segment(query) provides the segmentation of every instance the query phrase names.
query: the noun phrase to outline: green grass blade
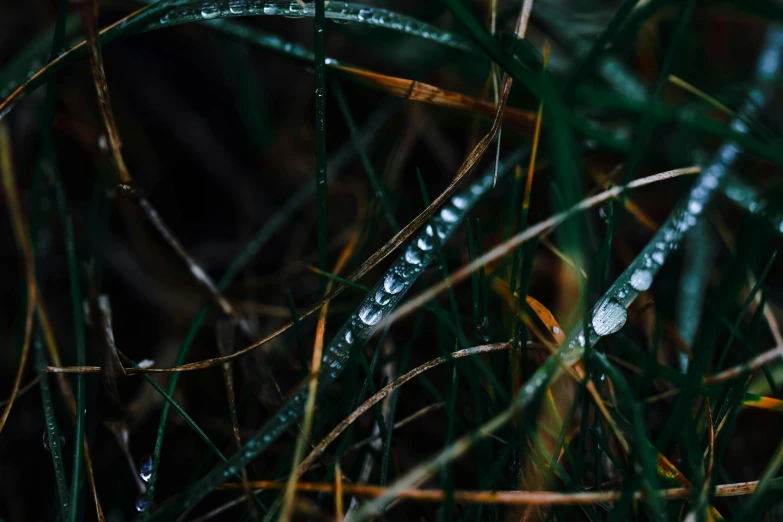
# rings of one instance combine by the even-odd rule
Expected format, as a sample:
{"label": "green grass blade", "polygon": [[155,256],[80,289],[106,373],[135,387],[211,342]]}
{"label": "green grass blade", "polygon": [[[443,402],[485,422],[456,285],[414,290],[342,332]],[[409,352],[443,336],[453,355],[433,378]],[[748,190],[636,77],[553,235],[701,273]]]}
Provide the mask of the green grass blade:
{"label": "green grass blade", "polygon": [[[74,337],[76,352],[76,364],[83,367],[86,363],[83,310],[82,305],[83,300],[75,247],[75,241],[72,223],[63,185],[59,177],[55,177],[54,185],[57,203],[65,244],[67,265],[68,267]],[[76,375],[76,405],[74,439],[74,461],[73,465],[70,504],[69,520],[73,521],[77,519],[78,507],[83,461],[83,442],[85,434],[85,415],[86,389],[85,376],[82,372]]]}
{"label": "green grass blade", "polygon": [[[327,184],[326,129],[326,89],[325,18],[325,9],[324,0],[315,0],[315,33],[314,37],[315,59],[315,128],[316,168],[317,236],[318,264],[322,271],[328,271],[327,243],[328,239]],[[321,293],[325,293],[326,285],[322,280]],[[292,2],[290,8],[295,7]]]}

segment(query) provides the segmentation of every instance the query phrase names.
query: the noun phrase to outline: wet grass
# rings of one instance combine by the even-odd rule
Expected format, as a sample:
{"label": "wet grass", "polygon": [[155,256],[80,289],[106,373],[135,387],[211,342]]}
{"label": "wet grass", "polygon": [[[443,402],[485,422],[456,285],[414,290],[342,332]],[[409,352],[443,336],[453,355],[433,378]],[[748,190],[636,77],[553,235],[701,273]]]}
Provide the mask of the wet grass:
{"label": "wet grass", "polygon": [[38,13],[19,8],[36,36],[15,33],[0,49],[0,163],[5,201],[5,345],[3,418],[0,427],[0,477],[3,520],[176,520],[322,520],[774,520],[780,517],[782,370],[777,259],[783,216],[777,172],[783,164],[776,98],[783,51],[783,10],[762,5],[628,0],[612,7],[528,2],[362,4],[196,0],[165,0],[135,7],[94,1]]}

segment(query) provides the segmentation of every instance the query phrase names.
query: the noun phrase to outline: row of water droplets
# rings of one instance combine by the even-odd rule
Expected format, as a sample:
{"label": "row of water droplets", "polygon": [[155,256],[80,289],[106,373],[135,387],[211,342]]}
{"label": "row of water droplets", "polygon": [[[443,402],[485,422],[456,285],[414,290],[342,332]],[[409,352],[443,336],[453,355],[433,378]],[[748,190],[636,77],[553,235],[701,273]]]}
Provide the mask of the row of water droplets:
{"label": "row of water droplets", "polygon": [[[202,1],[187,0],[176,3],[161,16],[157,24],[163,26],[222,18],[244,16],[282,16],[292,18],[306,18],[315,16],[315,3],[302,4],[296,1],[286,2],[267,2],[260,0],[240,0]],[[356,22],[397,31],[445,45],[465,50],[472,48],[464,39],[426,23],[389,10],[352,3],[330,1],[325,5],[325,17],[339,23],[347,23]]]}
{"label": "row of water droplets", "polygon": [[[140,12],[110,31],[118,34],[131,29],[142,32],[154,30],[173,25],[203,21],[217,22],[225,18],[244,16],[283,16],[293,18],[313,17],[315,13],[314,3],[302,4],[295,2],[267,2],[260,0],[224,0],[218,1],[196,0],[180,0],[158,8],[153,0],[141,0],[162,11],[158,18],[150,21],[142,20],[148,13]],[[329,2],[325,7],[325,17],[339,23],[357,22],[400,32],[446,46],[471,52],[475,50],[464,38],[421,21],[389,10],[344,2]],[[32,78],[48,61],[49,50],[45,49],[40,56],[31,60],[28,67],[21,69],[17,67],[0,81],[0,101],[4,100],[20,86]],[[298,45],[273,37],[260,42],[253,38],[253,43],[278,50],[303,59],[311,59],[313,54]],[[65,49],[60,52],[60,56],[69,54],[74,47],[82,42],[84,38],[77,38]],[[10,104],[0,114],[1,121],[10,111],[15,104]],[[28,91],[36,88],[44,82],[43,78],[30,85]],[[231,26],[231,32],[239,34],[242,30]],[[76,57],[64,57],[71,62]],[[334,62],[327,58],[327,63]]]}
{"label": "row of water droplets", "polygon": [[[364,345],[378,329],[382,320],[389,315],[433,259],[436,236],[438,241],[446,241],[479,198],[492,188],[494,179],[494,168],[490,168],[464,189],[457,192],[439,211],[419,233],[414,236],[407,247],[360,303],[324,351],[319,382],[320,388],[332,382],[341,374],[352,352]],[[185,493],[184,508],[190,507],[254,459],[303,415],[308,389],[305,385],[270,419],[242,449]],[[524,158],[529,150],[521,149],[511,155],[498,169],[498,175],[504,174]]]}
{"label": "row of water droplets", "polygon": [[[741,151],[737,143],[729,140],[720,147],[707,167],[703,169],[685,201],[676,208],[642,252],[607,291],[590,312],[591,319],[586,334],[580,324],[572,331],[558,355],[568,364],[572,364],[581,358],[587,339],[592,344],[602,337],[619,331],[625,324],[627,317],[626,307],[643,291],[648,289],[658,271],[672,252],[677,249],[685,233],[694,226],[715,192],[721,185],[728,171],[737,159]],[[765,85],[779,72],[783,51],[783,26],[772,24],[768,30],[766,44],[757,64],[756,75],[759,84]],[[756,87],[749,92],[745,101],[738,112],[740,116],[731,122],[730,127],[738,133],[747,134],[749,129],[744,120],[752,116],[767,103],[768,93]]]}
{"label": "row of water droplets", "polygon": [[568,364],[572,364],[581,358],[588,339],[592,346],[600,338],[617,332],[624,326],[627,319],[627,307],[640,293],[649,289],[657,273],[669,257],[678,247],[685,233],[694,226],[726,173],[729,166],[733,164],[739,152],[738,146],[731,142],[722,145],[707,168],[704,169],[691,190],[685,202],[675,209],[653,238],[639,255],[620,276],[591,310],[586,335],[581,324],[575,327],[560,353],[560,357]]}

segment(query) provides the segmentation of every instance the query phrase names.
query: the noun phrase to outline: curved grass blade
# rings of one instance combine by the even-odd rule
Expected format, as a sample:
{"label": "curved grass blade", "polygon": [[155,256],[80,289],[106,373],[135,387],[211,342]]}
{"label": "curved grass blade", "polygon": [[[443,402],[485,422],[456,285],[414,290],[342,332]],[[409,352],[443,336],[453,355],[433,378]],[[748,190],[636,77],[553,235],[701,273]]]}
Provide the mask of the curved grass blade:
{"label": "curved grass blade", "polygon": [[26,289],[26,307],[24,329],[18,367],[9,398],[0,417],[0,430],[1,432],[7,420],[19,391],[28,356],[33,326],[33,317],[38,295],[33,253],[26,219],[24,215],[13,169],[10,133],[6,124],[0,123],[0,181],[6,198],[9,215],[13,228],[16,242],[20,252],[25,273]]}
{"label": "curved grass blade", "polygon": [[[305,4],[297,2],[265,2],[257,0],[161,0],[139,10],[100,31],[99,42],[104,45],[122,36],[159,29],[181,24],[244,16],[284,16],[294,18],[315,17],[315,8],[313,4]],[[426,23],[388,10],[351,3],[331,1],[326,5],[324,16],[328,19],[360,23],[388,29],[457,49],[470,50],[471,46],[459,36]],[[4,92],[14,89],[0,105],[0,120],[8,113],[14,104],[27,94],[47,81],[50,75],[67,65],[86,56],[86,42],[80,41],[30,77],[26,75],[9,81]],[[294,47],[275,37],[270,37],[264,41],[286,53],[293,51]],[[40,63],[46,60],[45,56],[37,59]]]}
{"label": "curved grass blade", "polygon": [[[358,306],[324,351],[319,386],[322,390],[340,375],[349,359],[352,352],[365,344],[410,288],[432,259],[434,246],[433,239],[435,233],[441,242],[447,240],[480,197],[492,187],[494,176],[494,168],[483,174],[466,188],[454,195],[437,216],[432,218],[424,230],[415,236],[410,244]],[[242,451],[231,457],[228,462],[214,470],[196,484],[184,492],[177,501],[151,514],[153,520],[164,519],[195,504],[225,481],[230,474],[249,463],[301,417],[307,396],[307,386],[300,388],[286,404],[247,442]],[[510,169],[526,156],[526,150],[519,150],[510,156],[500,169],[501,174]]]}

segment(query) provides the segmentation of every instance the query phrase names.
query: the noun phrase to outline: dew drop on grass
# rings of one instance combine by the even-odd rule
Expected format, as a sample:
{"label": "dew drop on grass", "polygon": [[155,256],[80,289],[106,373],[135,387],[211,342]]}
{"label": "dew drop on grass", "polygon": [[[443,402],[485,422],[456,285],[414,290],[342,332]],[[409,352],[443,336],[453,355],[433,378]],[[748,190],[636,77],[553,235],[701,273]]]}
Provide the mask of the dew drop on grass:
{"label": "dew drop on grass", "polygon": [[381,306],[385,306],[390,301],[391,297],[388,293],[383,290],[378,290],[374,297],[375,302]]}
{"label": "dew drop on grass", "polygon": [[140,494],[135,503],[135,508],[137,512],[143,512],[145,509],[147,504],[146,495],[147,494]]}
{"label": "dew drop on grass", "polygon": [[150,480],[153,470],[153,460],[151,455],[147,455],[140,460],[139,471],[139,476],[144,482],[148,482]]}
{"label": "dew drop on grass", "polygon": [[664,254],[659,251],[657,251],[652,254],[652,258],[657,264],[662,265],[664,264],[665,260]]}
{"label": "dew drop on grass", "polygon": [[484,342],[489,342],[491,337],[490,336],[490,326],[489,322],[488,317],[484,316],[479,323],[477,327],[477,332]]}
{"label": "dew drop on grass", "polygon": [[444,207],[441,211],[440,215],[442,219],[446,222],[450,223],[457,222],[458,216],[452,209],[448,207]]}
{"label": "dew drop on grass", "polygon": [[630,285],[636,290],[640,292],[645,291],[651,286],[653,278],[652,272],[648,270],[640,268],[635,271],[631,276],[630,281]]}
{"label": "dew drop on grass", "polygon": [[379,322],[382,316],[382,309],[374,305],[370,304],[366,304],[360,309],[359,313],[359,317],[362,322],[370,326],[375,324]]}
{"label": "dew drop on grass", "polygon": [[405,257],[406,262],[413,265],[417,265],[421,264],[421,257],[420,252],[416,247],[411,246],[406,250]]}
{"label": "dew drop on grass", "polygon": [[627,317],[627,312],[624,306],[618,302],[610,299],[598,308],[592,318],[592,326],[598,336],[606,336],[614,333],[620,330],[625,324]]}
{"label": "dew drop on grass", "polygon": [[[422,236],[417,240],[417,244],[418,248],[424,251],[426,251],[431,250],[433,246],[432,242],[428,237],[424,236]],[[783,227],[783,224],[781,224],[781,227]]]}
{"label": "dew drop on grass", "polygon": [[[42,435],[42,445],[46,451],[50,451],[50,448],[48,432],[45,428]],[[65,442],[65,437],[61,433],[58,437],[60,449],[64,446]]]}
{"label": "dew drop on grass", "polygon": [[207,19],[211,19],[217,17],[220,13],[219,9],[216,5],[208,4],[203,6],[201,10],[201,14],[202,18]]}
{"label": "dew drop on grass", "polygon": [[467,199],[462,196],[455,195],[452,200],[452,202],[455,207],[459,209],[464,209],[467,205]]}
{"label": "dew drop on grass", "polygon": [[384,288],[388,293],[392,294],[396,294],[400,292],[404,287],[404,283],[396,274],[392,272],[387,274],[384,280]]}
{"label": "dew drop on grass", "polygon": [[561,333],[561,329],[557,326],[553,326],[552,328],[552,332],[556,335]]}
{"label": "dew drop on grass", "polygon": [[350,329],[346,330],[344,338],[347,343],[350,344],[353,342],[353,333]]}

